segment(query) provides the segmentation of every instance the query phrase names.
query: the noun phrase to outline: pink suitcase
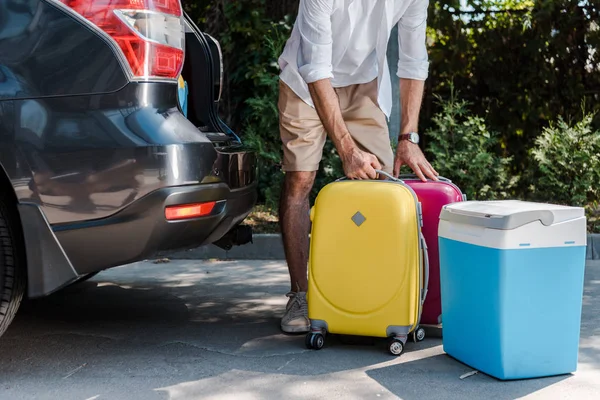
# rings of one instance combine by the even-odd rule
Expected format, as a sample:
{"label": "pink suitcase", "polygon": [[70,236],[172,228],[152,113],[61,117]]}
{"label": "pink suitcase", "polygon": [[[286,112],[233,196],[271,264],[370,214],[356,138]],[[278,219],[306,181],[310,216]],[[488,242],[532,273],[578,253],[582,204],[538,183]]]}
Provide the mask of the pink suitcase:
{"label": "pink suitcase", "polygon": [[416,175],[410,174],[398,176],[402,180],[413,189],[422,205],[422,213],[423,223],[422,232],[427,243],[430,266],[430,273],[428,291],[422,311],[421,324],[426,325],[437,325],[442,323],[441,310],[440,276],[439,263],[438,232],[439,217],[443,206],[450,203],[465,201],[466,197],[456,185],[446,178],[440,177],[438,182],[430,180],[426,182],[421,181]]}

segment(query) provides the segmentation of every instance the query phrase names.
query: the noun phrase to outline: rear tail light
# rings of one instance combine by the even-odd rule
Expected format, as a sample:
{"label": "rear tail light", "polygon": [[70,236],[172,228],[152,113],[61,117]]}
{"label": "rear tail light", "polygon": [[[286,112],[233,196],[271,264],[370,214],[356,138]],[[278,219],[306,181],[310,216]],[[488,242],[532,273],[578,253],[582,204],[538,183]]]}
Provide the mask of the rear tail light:
{"label": "rear tail light", "polygon": [[156,79],[177,79],[182,69],[184,56],[184,35],[181,4],[179,0],[54,0],[63,4],[110,37],[117,45],[126,60],[133,79],[139,80]]}
{"label": "rear tail light", "polygon": [[165,217],[168,221],[197,218],[204,216],[210,215],[215,207],[216,202],[212,202],[191,204],[172,206],[165,207]]}

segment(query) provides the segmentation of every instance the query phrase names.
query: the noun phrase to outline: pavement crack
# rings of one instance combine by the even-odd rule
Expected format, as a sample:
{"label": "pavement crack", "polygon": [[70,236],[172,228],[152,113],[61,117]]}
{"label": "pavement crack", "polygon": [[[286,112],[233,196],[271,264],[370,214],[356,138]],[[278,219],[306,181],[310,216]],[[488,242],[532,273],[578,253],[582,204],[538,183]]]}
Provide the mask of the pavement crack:
{"label": "pavement crack", "polygon": [[85,363],[71,371],[64,377],[61,379],[66,379],[70,377],[82,369],[88,364],[86,363]]}
{"label": "pavement crack", "polygon": [[[304,350],[296,352],[290,353],[291,352],[283,353],[257,355],[249,354],[241,352],[233,352],[215,349],[210,347],[197,345],[195,344],[182,341],[169,341],[158,346],[161,347],[166,347],[172,345],[182,345],[192,347],[200,350],[223,355],[235,357],[254,358],[261,359],[268,358],[283,357],[307,352],[310,350]],[[284,367],[289,364],[289,362],[284,365]]]}
{"label": "pavement crack", "polygon": [[277,368],[277,371],[279,371],[286,367],[288,365],[293,361],[295,360],[295,358],[291,358],[293,359],[288,360],[285,364]]}

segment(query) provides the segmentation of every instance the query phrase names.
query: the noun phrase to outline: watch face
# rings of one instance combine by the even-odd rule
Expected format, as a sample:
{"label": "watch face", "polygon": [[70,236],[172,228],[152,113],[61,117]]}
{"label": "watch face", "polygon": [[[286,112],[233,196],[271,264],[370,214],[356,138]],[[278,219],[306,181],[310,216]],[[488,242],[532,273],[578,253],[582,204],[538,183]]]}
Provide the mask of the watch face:
{"label": "watch face", "polygon": [[410,133],[409,136],[410,134],[409,140],[414,143],[417,144],[419,143],[419,135],[416,133]]}

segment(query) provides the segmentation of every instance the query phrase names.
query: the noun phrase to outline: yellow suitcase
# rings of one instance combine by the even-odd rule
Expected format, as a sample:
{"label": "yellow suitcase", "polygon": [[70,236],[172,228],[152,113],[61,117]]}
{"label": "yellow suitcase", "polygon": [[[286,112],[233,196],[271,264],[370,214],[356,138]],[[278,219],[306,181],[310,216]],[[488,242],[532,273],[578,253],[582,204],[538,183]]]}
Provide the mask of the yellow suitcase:
{"label": "yellow suitcase", "polygon": [[421,231],[422,220],[420,204],[415,193],[409,186],[381,171],[377,172],[387,176],[388,180],[339,180],[327,185],[319,192],[311,212],[312,226],[309,259],[308,315],[311,322],[311,330],[306,337],[307,348],[319,349],[323,347],[326,333],[388,338],[389,351],[394,355],[400,355],[410,334],[415,342],[425,339],[425,331],[418,325],[428,282],[428,261],[425,241]]}

